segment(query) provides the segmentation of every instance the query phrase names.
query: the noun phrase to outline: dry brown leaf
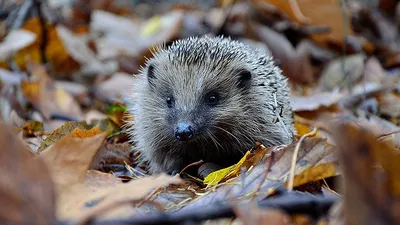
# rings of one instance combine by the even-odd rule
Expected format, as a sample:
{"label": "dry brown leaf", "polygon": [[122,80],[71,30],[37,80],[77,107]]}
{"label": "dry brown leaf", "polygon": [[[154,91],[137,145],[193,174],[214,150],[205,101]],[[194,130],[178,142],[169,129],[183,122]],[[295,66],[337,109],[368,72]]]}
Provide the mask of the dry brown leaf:
{"label": "dry brown leaf", "polygon": [[135,209],[131,205],[126,203],[132,203],[143,198],[153,190],[156,188],[161,188],[166,186],[170,184],[177,184],[181,182],[180,178],[168,176],[164,174],[154,176],[144,177],[125,183],[117,184],[114,188],[101,192],[101,188],[97,196],[92,195],[90,200],[96,200],[101,199],[101,202],[95,206],[87,210],[77,221],[87,221],[96,216],[104,218],[118,218],[118,219],[131,217]]}
{"label": "dry brown leaf", "polygon": [[[45,52],[46,57],[54,72],[65,72],[70,73],[79,69],[79,64],[74,60],[69,55],[58,36],[56,29],[53,25],[47,24],[47,40]],[[23,29],[32,32],[36,35],[36,39],[33,43],[17,52],[15,56],[15,63],[21,68],[25,68],[27,61],[32,61],[40,63],[43,63],[41,59],[41,49],[40,44],[42,40],[42,28],[38,17],[33,17],[26,22],[22,28]]]}
{"label": "dry brown leaf", "polygon": [[55,195],[53,185],[49,171],[42,160],[34,159],[29,150],[18,137],[14,134],[10,128],[0,121],[0,153],[0,206],[0,223],[3,224],[56,224],[55,209]]}
{"label": "dry brown leaf", "polygon": [[248,22],[248,28],[251,34],[257,39],[261,41],[267,45],[272,55],[275,59],[279,61],[279,67],[283,70],[283,74],[293,81],[300,83],[311,83],[314,79],[307,51],[305,50],[307,43],[300,44],[298,49],[294,49],[294,48],[287,38],[283,35],[271,29],[264,25],[258,23],[252,22]]}
{"label": "dry brown leaf", "polygon": [[56,88],[53,81],[49,76],[46,71],[44,67],[32,62],[31,66],[32,72],[32,81],[21,81],[22,92],[27,99],[44,115],[46,119],[50,118],[52,114],[59,114],[75,118],[79,120],[83,117],[80,107],[73,97],[66,92],[62,89]]}
{"label": "dry brown leaf", "polygon": [[[93,34],[100,37],[95,38],[96,48],[100,59],[103,59],[115,57],[121,54],[121,55],[138,56],[140,50],[139,41],[138,42],[139,36],[138,35],[140,28],[138,21],[131,20],[125,17],[116,15],[109,12],[104,11],[100,10],[96,10],[92,12],[91,18],[90,29]],[[100,34],[106,34],[101,37]]]}
{"label": "dry brown leaf", "polygon": [[59,127],[50,134],[41,144],[38,148],[37,151],[39,153],[41,152],[49,146],[60,139],[64,136],[71,133],[74,129],[79,128],[83,129],[86,127],[81,123],[76,122],[72,121],[70,121],[63,124],[63,125]]}
{"label": "dry brown leaf", "polygon": [[63,26],[60,25],[56,27],[57,33],[63,44],[72,58],[76,61],[80,63],[81,67],[81,73],[89,75],[95,74],[96,75],[109,75],[117,70],[117,65],[116,61],[100,61],[97,57],[95,53],[90,49],[85,39],[85,36],[80,36],[76,35]]}
{"label": "dry brown leaf", "polygon": [[[363,128],[358,126],[350,120],[344,120],[342,123],[330,126],[334,129],[334,135],[340,151],[340,158],[343,165],[344,187],[344,218],[346,224],[398,224],[400,221],[400,203],[399,199],[400,195],[400,163],[399,165],[400,156],[399,151],[385,144],[378,142],[373,135]],[[380,165],[380,167],[375,166]]]}
{"label": "dry brown leaf", "polygon": [[[322,33],[323,34],[316,33],[311,36],[313,40],[320,44],[327,45],[333,43],[338,46],[342,46],[344,35],[344,30],[346,30],[346,35],[353,35],[353,32],[350,26],[350,22],[343,22],[343,11],[341,8],[339,1],[325,0],[320,0],[316,1],[312,0],[298,0],[294,1],[288,0],[254,0],[254,2],[266,2],[275,6],[284,12],[293,20],[297,22],[303,23],[305,19],[309,20],[309,25],[316,26],[326,26],[330,28],[330,32],[326,34]],[[345,15],[351,15],[348,10]]]}
{"label": "dry brown leaf", "polygon": [[319,82],[319,88],[323,91],[329,91],[335,88],[344,87],[350,84],[352,85],[361,80],[361,78],[364,72],[365,62],[364,64],[365,56],[362,54],[357,54],[355,55],[347,56],[344,58],[339,58],[330,62],[322,73]]}
{"label": "dry brown leaf", "polygon": [[93,159],[90,166],[90,169],[94,169],[99,170],[103,169],[104,165],[111,164],[120,164],[124,165],[125,164],[129,165],[133,163],[133,159],[131,156],[131,154],[133,150],[131,144],[127,142],[123,142],[125,143],[106,144],[102,146]]}
{"label": "dry brown leaf", "polygon": [[100,134],[86,138],[82,138],[72,137],[72,135],[66,135],[43,151],[40,155],[48,164],[53,176],[53,180],[58,187],[68,186],[77,183],[82,182],[90,163],[105,139],[106,135],[104,132]]}
{"label": "dry brown leaf", "polygon": [[380,95],[377,99],[379,104],[380,113],[384,115],[388,116],[391,118],[396,118],[400,116],[400,105],[399,103],[400,99],[400,95],[397,94],[392,92],[387,92],[389,93],[384,93]]}
{"label": "dry brown leaf", "polygon": [[321,92],[323,93],[320,93],[308,96],[294,96],[290,97],[292,98],[291,104],[293,111],[310,111],[317,110],[322,107],[329,107],[339,102],[339,101],[345,96],[341,93]]}
{"label": "dry brown leaf", "polygon": [[381,64],[378,59],[374,56],[372,56],[366,60],[365,65],[363,81],[366,82],[374,82],[378,83],[382,81],[385,77],[385,72]]}
{"label": "dry brown leaf", "polygon": [[98,85],[97,86],[95,90],[95,94],[99,99],[103,99],[107,101],[114,102],[114,101],[125,102],[125,100],[123,97],[127,96],[127,95],[131,89],[132,84],[134,83],[134,79],[133,75],[119,72],[114,74],[107,80]]}
{"label": "dry brown leaf", "polygon": [[[126,199],[140,199],[153,188],[167,184],[171,182],[176,182],[179,180],[164,176],[155,178],[149,177],[127,183],[121,183],[114,175],[93,171],[87,171],[96,153],[102,144],[105,137],[105,132],[91,137],[83,138],[72,137],[72,135],[66,135],[42,152],[40,157],[50,164],[50,169],[57,188],[58,204],[57,212],[58,218],[66,219],[77,218],[85,218],[100,209],[106,205]],[[109,216],[128,216],[133,213],[133,209],[128,205],[106,214]],[[90,209],[87,205],[92,205],[95,203]]]}

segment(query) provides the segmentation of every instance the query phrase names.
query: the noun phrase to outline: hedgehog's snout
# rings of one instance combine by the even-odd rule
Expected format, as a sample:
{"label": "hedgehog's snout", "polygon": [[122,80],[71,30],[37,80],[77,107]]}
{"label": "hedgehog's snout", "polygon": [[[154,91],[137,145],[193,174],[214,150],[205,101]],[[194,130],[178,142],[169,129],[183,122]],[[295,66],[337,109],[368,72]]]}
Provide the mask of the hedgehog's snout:
{"label": "hedgehog's snout", "polygon": [[187,141],[193,138],[195,134],[195,132],[194,128],[192,124],[188,122],[179,122],[176,127],[175,132],[175,138],[179,141]]}

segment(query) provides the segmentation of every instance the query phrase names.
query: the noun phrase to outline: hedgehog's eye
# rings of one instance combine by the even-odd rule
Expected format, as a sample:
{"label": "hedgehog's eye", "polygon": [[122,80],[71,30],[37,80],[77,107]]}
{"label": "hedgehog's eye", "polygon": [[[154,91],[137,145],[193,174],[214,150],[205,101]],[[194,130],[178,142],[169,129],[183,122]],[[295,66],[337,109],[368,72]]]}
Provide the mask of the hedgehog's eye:
{"label": "hedgehog's eye", "polygon": [[174,101],[173,97],[167,97],[166,100],[167,106],[170,108],[172,108],[174,103]]}
{"label": "hedgehog's eye", "polygon": [[212,106],[216,105],[219,101],[219,97],[218,94],[213,92],[214,93],[210,93],[206,95],[206,103],[211,106]]}

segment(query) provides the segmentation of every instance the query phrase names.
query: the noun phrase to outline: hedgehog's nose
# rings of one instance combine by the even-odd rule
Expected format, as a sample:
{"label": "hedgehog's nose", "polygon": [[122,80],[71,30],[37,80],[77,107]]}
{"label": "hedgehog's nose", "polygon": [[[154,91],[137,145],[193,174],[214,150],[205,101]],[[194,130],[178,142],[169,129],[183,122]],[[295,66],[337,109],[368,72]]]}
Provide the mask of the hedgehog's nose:
{"label": "hedgehog's nose", "polygon": [[183,122],[179,123],[178,124],[175,131],[175,138],[180,141],[186,141],[192,139],[194,135],[194,131],[193,127],[190,124]]}

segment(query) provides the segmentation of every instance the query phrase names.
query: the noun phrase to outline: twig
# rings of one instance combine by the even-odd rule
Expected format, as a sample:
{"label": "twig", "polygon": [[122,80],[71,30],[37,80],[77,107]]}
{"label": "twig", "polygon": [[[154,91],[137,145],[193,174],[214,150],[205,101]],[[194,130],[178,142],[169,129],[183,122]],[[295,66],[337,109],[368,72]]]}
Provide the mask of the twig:
{"label": "twig", "polygon": [[398,133],[400,133],[400,130],[396,130],[385,134],[382,134],[377,137],[376,138],[376,139],[380,139],[385,137],[388,136]]}
{"label": "twig", "polygon": [[265,181],[270,170],[275,157],[275,154],[272,150],[271,152],[271,156],[270,154],[269,160],[267,165],[266,170],[264,173],[260,183],[259,184],[251,199],[252,200],[254,199],[257,194],[260,190]]}
{"label": "twig", "polygon": [[292,191],[293,189],[294,178],[295,174],[295,170],[297,158],[298,152],[304,139],[311,136],[315,136],[317,134],[318,128],[314,128],[312,132],[306,134],[301,137],[296,145],[293,155],[291,164],[290,175],[288,185],[288,191]]}
{"label": "twig", "polygon": [[46,48],[48,40],[48,33],[47,29],[46,22],[41,9],[42,3],[43,0],[34,0],[34,4],[37,12],[41,27],[42,35],[41,34],[40,50],[41,60],[43,64],[46,64],[47,62],[46,52]]}
{"label": "twig", "polygon": [[343,81],[347,86],[348,90],[351,95],[352,91],[352,83],[349,79],[349,74],[351,73],[347,73],[345,69],[345,58],[347,50],[347,38],[348,34],[347,27],[348,23],[347,22],[347,12],[345,4],[345,0],[339,0],[342,12],[343,28],[343,41],[342,52],[341,69],[344,76]]}
{"label": "twig", "polygon": [[141,207],[145,202],[146,202],[158,192],[161,190],[161,187],[159,187],[154,190],[141,201],[137,204],[136,205],[137,208]]}
{"label": "twig", "polygon": [[203,163],[205,161],[201,160],[198,160],[200,161],[194,162],[192,163],[183,168],[179,173],[180,176],[187,168],[188,168],[192,166],[195,166]]}

